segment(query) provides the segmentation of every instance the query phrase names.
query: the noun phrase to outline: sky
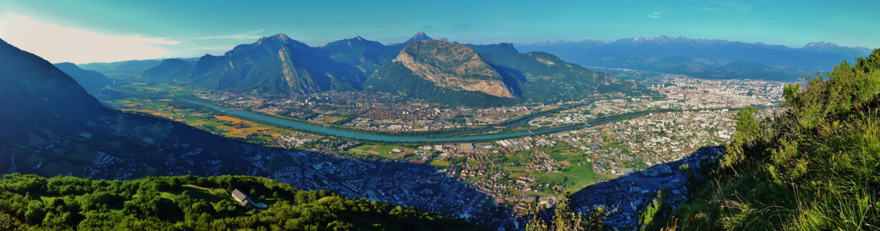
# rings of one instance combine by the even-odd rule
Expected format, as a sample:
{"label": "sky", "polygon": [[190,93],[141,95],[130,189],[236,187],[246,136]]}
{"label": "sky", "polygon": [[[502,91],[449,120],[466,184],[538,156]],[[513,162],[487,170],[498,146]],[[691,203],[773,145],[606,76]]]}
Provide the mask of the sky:
{"label": "sky", "polygon": [[880,0],[839,1],[815,0],[780,1],[656,0],[496,1],[485,0],[407,1],[360,0],[356,1],[223,1],[185,1],[173,0],[127,1],[105,0],[77,1],[3,0],[0,4],[0,39],[55,63],[62,62],[84,63],[179,57],[199,57],[206,54],[221,55],[239,44],[253,43],[261,37],[281,33],[312,46],[321,46],[333,41],[357,36],[387,44],[402,42],[421,30],[434,38],[445,38],[463,43],[488,44],[503,42],[520,43],[567,40],[576,41],[591,39],[614,41],[618,39],[638,37],[677,36],[801,47],[811,42],[829,42],[845,46],[880,47]]}

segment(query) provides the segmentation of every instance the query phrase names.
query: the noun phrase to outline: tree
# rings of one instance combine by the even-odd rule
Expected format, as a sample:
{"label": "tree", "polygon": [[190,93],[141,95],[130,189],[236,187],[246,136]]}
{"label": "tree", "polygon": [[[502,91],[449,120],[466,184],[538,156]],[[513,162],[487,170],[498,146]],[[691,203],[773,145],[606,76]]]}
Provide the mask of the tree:
{"label": "tree", "polygon": [[606,218],[610,212],[606,212],[604,208],[602,207],[592,210],[585,214],[572,211],[569,207],[567,198],[562,197],[557,204],[554,212],[554,216],[550,222],[546,223],[535,215],[526,225],[526,230],[531,231],[545,230],[566,231],[601,231],[604,225],[602,219]]}
{"label": "tree", "polygon": [[639,215],[639,224],[642,230],[656,230],[661,228],[663,224],[661,222],[666,219],[664,218],[672,211],[668,204],[664,201],[666,197],[665,190],[661,190],[658,194],[658,197],[654,199],[652,203],[647,206]]}
{"label": "tree", "polygon": [[2,212],[0,212],[0,230],[14,230],[22,226],[22,224],[14,217]]}

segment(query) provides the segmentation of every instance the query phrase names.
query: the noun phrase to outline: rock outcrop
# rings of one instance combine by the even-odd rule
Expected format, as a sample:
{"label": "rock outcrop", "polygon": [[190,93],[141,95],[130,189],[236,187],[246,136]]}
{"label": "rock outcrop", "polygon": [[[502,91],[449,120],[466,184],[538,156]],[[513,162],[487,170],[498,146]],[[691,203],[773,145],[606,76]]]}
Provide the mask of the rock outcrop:
{"label": "rock outcrop", "polygon": [[439,40],[423,40],[418,42],[408,44],[400,54],[393,62],[400,62],[415,74],[433,83],[439,87],[479,92],[498,97],[515,98],[503,81],[501,75],[480,57],[473,49],[460,44],[446,42]]}

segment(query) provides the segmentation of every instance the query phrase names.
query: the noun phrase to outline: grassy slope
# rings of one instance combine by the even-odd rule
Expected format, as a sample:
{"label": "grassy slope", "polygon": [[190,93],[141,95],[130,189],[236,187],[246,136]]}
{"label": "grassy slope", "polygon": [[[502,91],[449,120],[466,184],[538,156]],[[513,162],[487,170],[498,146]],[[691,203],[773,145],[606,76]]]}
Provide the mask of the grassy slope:
{"label": "grassy slope", "polygon": [[737,131],[723,159],[710,161],[701,169],[708,183],[694,194],[692,202],[673,211],[668,218],[652,225],[647,229],[709,230],[880,230],[880,140],[880,50],[876,50],[868,59],[858,59],[854,65],[845,62],[823,77],[810,79],[808,86],[790,85],[785,88],[786,112],[770,120],[758,121],[752,116],[753,110],[743,110],[738,114]]}

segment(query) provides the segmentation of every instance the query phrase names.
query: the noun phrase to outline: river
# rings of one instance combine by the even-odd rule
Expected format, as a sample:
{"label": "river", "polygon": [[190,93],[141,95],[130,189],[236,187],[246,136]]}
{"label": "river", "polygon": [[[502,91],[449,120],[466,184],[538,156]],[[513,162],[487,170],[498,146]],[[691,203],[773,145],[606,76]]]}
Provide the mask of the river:
{"label": "river", "polygon": [[[339,130],[330,128],[292,121],[245,111],[232,110],[220,106],[187,100],[184,101],[209,107],[222,112],[278,125],[306,131],[321,133],[334,136],[359,139],[378,141],[405,142],[423,142],[432,143],[455,142],[487,140],[510,138],[531,135],[530,132],[507,133],[503,134],[483,135],[460,137],[442,137],[416,136],[396,136],[369,134],[360,133],[352,131]],[[574,129],[583,127],[578,125],[544,130],[536,131],[533,134],[542,134]]]}

